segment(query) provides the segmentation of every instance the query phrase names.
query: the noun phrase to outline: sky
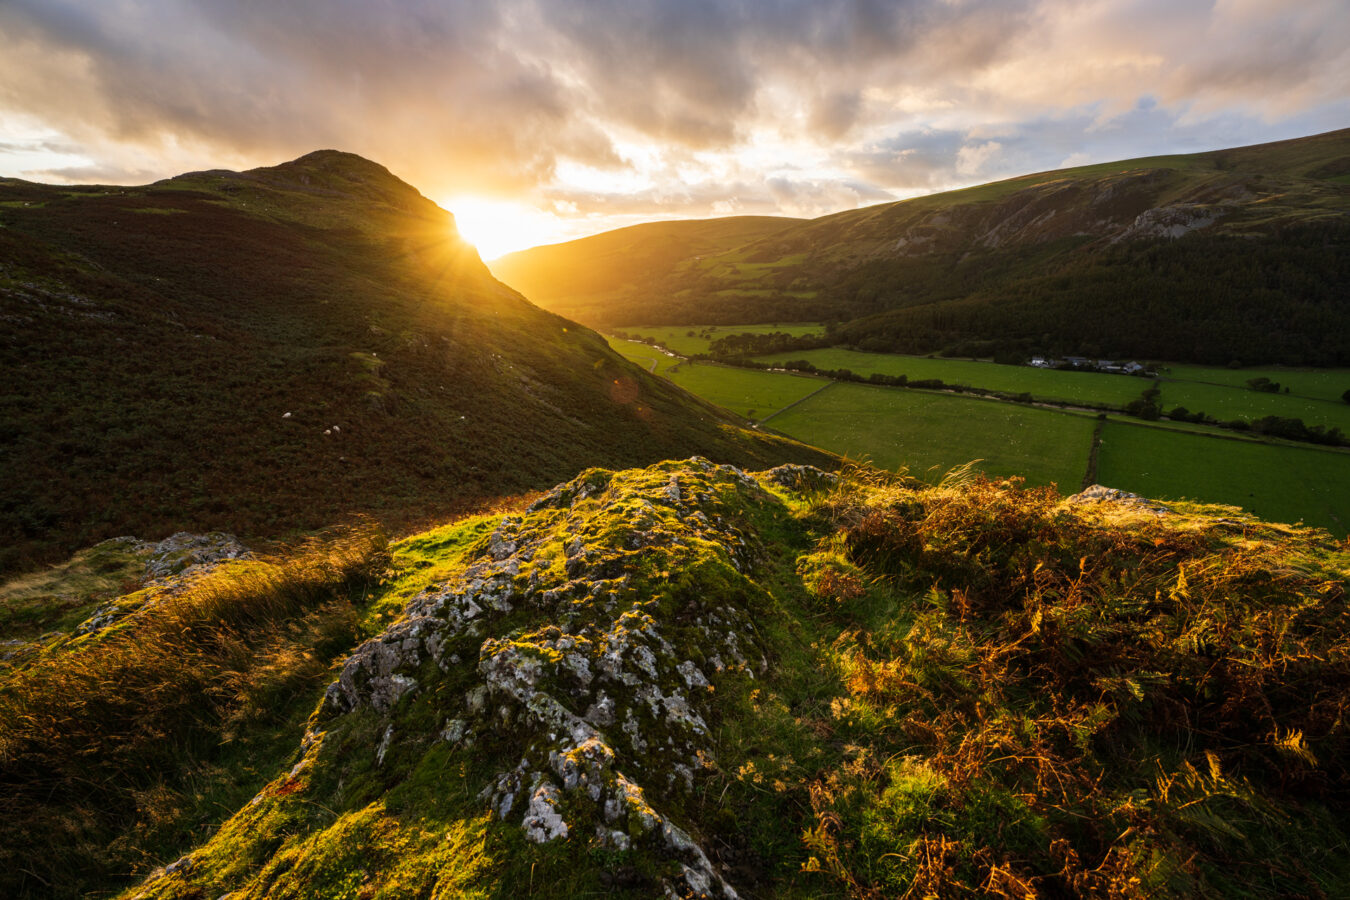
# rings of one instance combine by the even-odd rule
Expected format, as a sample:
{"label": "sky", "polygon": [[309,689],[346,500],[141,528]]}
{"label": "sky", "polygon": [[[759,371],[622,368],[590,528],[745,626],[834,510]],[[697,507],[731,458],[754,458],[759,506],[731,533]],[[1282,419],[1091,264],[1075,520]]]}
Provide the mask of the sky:
{"label": "sky", "polygon": [[1350,127],[1350,3],[1345,0],[477,0],[0,0],[0,175],[50,183],[146,183],[187,171],[273,165],[324,147],[352,151],[382,164],[456,215],[462,232],[487,257],[648,220],[749,214],[809,217],[1064,166],[1260,143]]}

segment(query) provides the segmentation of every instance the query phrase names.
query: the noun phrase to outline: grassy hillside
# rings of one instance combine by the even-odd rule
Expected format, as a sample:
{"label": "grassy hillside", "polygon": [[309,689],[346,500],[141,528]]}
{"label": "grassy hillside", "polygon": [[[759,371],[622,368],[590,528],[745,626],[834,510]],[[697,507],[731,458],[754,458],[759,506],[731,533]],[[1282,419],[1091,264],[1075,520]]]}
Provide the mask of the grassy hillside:
{"label": "grassy hillside", "polygon": [[688,220],[646,223],[559,244],[537,247],[504,256],[489,263],[494,275],[548,309],[584,321],[603,319],[603,312],[614,299],[626,296],[636,287],[668,274],[677,264],[719,254],[753,240],[772,235],[802,220],[781,217],[742,216],[708,220]]}
{"label": "grassy hillside", "polygon": [[537,308],[491,277],[472,249],[458,239],[452,217],[381,167],[351,154],[323,151],[275,168],[194,173],[141,188],[56,187],[0,179],[0,367],[10,376],[0,391],[0,571],[46,562],[115,534],[157,537],[183,528],[269,535],[324,526],[359,511],[402,522],[473,506],[495,496],[545,487],[589,464],[630,465],[697,452],[739,463],[766,462],[810,452],[740,430],[730,418],[623,360],[590,330]]}
{"label": "grassy hillside", "polygon": [[[793,466],[753,475],[693,459],[629,471],[590,470],[511,514],[461,519],[385,548],[370,534],[343,535],[269,559],[227,564],[168,602],[128,596],[122,625],[89,636],[49,635],[39,654],[0,676],[0,880],[7,897],[115,890],[134,871],[126,898],[637,896],[930,897],[1333,897],[1346,885],[1350,763],[1346,546],[1315,530],[1268,525],[1231,508],[1078,497],[977,478],[932,485],[858,468],[837,477]],[[180,652],[157,653],[158,639],[175,634]],[[245,770],[239,742],[255,749]],[[346,655],[335,676],[323,664]]]}
{"label": "grassy hillside", "polygon": [[959,351],[962,355],[1029,354],[1142,357],[1223,365],[1231,362],[1329,366],[1350,364],[1350,192],[1350,129],[1292,141],[1198,154],[1139,159],[1030,175],[983,186],[850,211],[795,224],[711,256],[700,251],[669,267],[625,275],[631,286],[594,293],[569,289],[569,305],[586,323],[609,327],[697,322],[717,324],[831,319],[838,324],[835,343],[899,352]]}

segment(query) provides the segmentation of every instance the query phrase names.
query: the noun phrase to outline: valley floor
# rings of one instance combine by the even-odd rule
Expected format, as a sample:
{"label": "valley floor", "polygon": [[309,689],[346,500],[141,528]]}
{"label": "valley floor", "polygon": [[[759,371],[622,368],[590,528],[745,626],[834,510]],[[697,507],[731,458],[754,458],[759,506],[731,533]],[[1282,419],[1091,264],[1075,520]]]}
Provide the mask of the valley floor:
{"label": "valley floor", "polygon": [[[1159,406],[1168,412],[1179,407],[1223,420],[1279,415],[1350,433],[1350,406],[1339,398],[1350,382],[1349,370],[1227,369],[1173,364],[1157,380],[1112,374],[1050,370],[977,361],[867,353],[836,348],[785,352],[756,360],[772,366],[802,360],[824,372],[845,370],[859,376],[906,376],[911,381],[938,379],[949,385],[1022,397],[1022,401],[937,390],[868,385],[797,372],[746,369],[686,359],[639,341],[611,339],[615,349],[688,390],[767,427],[822,448],[932,481],[968,463],[993,476],[1022,476],[1031,485],[1054,485],[1067,494],[1095,482],[1161,499],[1188,499],[1236,506],[1273,521],[1305,522],[1344,537],[1350,527],[1350,449],[1288,441],[1176,420],[1144,421],[1119,412],[1151,385],[1160,388]],[[639,329],[633,334],[686,354],[706,353],[711,336],[704,326]],[[1247,380],[1264,376],[1282,384],[1289,392],[1259,392],[1247,388]],[[797,335],[809,331],[801,325],[780,329]],[[737,326],[722,326],[721,334],[740,332]]]}

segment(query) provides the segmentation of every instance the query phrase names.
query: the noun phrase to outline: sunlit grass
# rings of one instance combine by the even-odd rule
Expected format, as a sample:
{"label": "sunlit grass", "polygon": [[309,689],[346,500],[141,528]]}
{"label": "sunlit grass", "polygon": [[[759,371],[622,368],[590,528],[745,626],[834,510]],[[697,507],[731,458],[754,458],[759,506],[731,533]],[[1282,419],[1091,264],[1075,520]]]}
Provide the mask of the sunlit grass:
{"label": "sunlit grass", "polygon": [[[383,537],[367,529],[308,544],[273,558],[227,563],[185,586],[142,590],[138,609],[104,631],[57,641],[0,681],[0,859],[11,896],[77,893],[84,886],[154,865],[155,854],[182,844],[216,801],[240,802],[235,782],[259,784],[258,764],[293,747],[295,720],[313,704],[311,691],[326,680],[332,656],[350,649],[359,635],[357,606],[382,565]],[[232,754],[236,740],[244,755]]]}
{"label": "sunlit grass", "polygon": [[934,481],[949,469],[979,458],[978,469],[994,475],[1021,475],[1033,484],[1057,484],[1067,491],[1077,490],[1085,473],[1094,422],[1093,417],[988,400],[858,384],[839,383],[772,419],[766,424],[803,441],[847,455],[871,460],[878,467],[930,474]]}

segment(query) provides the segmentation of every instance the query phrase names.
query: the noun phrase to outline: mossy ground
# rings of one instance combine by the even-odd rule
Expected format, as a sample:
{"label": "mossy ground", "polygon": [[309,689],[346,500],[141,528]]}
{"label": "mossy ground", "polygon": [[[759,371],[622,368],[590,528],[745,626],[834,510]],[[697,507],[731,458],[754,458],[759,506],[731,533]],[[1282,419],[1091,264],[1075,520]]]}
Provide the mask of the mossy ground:
{"label": "mossy ground", "polygon": [[[446,636],[437,659],[420,644],[383,675],[413,678],[418,686],[377,707],[372,679],[352,707],[335,707],[313,680],[292,695],[317,712],[297,753],[270,755],[271,780],[184,858],[125,894],[148,897],[561,897],[691,891],[676,856],[639,823],[646,810],[683,830],[740,896],[1335,897],[1350,880],[1346,711],[1350,708],[1349,547],[1318,530],[1267,524],[1227,507],[1181,507],[1165,514],[1121,503],[1067,504],[1053,491],[960,476],[936,486],[860,468],[831,481],[787,472],[750,482],[723,468],[671,463],[617,474],[593,469],[510,516],[466,519],[392,545],[387,571],[365,589],[358,615],[362,634]],[[628,807],[627,843],[596,837],[607,800],[562,785],[547,806],[570,825],[567,835],[535,843],[521,820],[530,785],[503,817],[498,800],[523,756],[539,774],[583,770],[547,760],[559,743],[540,724],[546,696],[581,721],[583,689],[568,661],[593,640],[615,641],[627,634],[615,677],[638,672],[638,642],[654,649],[654,687],[668,695],[679,689],[707,726],[706,733],[647,717],[636,697],[649,685],[599,681],[617,702],[615,725],[595,727],[616,755],[611,769],[641,788],[644,805]],[[711,656],[725,652],[697,624],[714,610],[737,622],[746,661],[717,670]],[[677,658],[694,662],[712,689],[686,690],[641,627],[620,631],[644,612]],[[453,629],[430,629],[436,597],[444,610],[484,606]],[[702,752],[687,788],[673,770],[685,740]],[[620,731],[624,705],[638,710],[645,752]],[[578,590],[600,574],[611,593]]]}
{"label": "mossy ground", "polygon": [[11,579],[0,586],[0,635],[11,641],[29,641],[45,632],[67,630],[85,619],[100,602],[117,596],[139,581],[144,569],[145,551],[138,549],[138,542],[113,539],[78,553],[66,562]]}

